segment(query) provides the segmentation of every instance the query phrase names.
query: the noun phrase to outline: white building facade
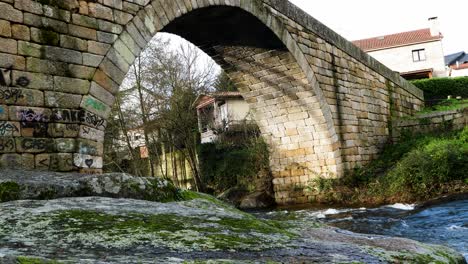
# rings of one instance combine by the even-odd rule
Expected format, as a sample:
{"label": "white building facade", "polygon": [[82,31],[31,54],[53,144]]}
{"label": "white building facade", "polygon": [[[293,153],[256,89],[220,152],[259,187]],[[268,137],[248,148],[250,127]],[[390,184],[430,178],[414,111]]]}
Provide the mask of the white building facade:
{"label": "white building facade", "polygon": [[394,71],[399,72],[401,76],[407,79],[417,79],[437,77],[447,77],[447,69],[445,63],[442,41],[443,37],[439,30],[439,24],[437,18],[430,18],[429,20],[431,27],[429,28],[399,33],[367,39],[353,41],[353,43],[373,57]]}
{"label": "white building facade", "polygon": [[236,129],[239,125],[252,123],[253,120],[250,114],[250,108],[247,102],[244,100],[239,92],[219,92],[211,94],[199,96],[195,103],[197,111],[199,127],[199,131],[201,134],[201,144],[215,142],[218,138],[219,133]]}

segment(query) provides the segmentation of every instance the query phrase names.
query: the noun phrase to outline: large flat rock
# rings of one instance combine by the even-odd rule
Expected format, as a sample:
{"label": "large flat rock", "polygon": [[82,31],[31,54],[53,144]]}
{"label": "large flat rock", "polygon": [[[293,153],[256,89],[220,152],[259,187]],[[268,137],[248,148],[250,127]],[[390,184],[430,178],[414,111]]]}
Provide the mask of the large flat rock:
{"label": "large flat rock", "polygon": [[452,250],[444,247],[426,245],[407,239],[357,234],[316,224],[287,221],[280,222],[268,220],[261,220],[216,201],[201,199],[180,202],[162,203],[139,200],[96,197],[64,198],[52,200],[23,200],[0,203],[0,263],[15,263],[19,260],[41,259],[53,260],[59,263],[186,263],[212,261],[226,263],[400,263],[464,263],[463,257]]}

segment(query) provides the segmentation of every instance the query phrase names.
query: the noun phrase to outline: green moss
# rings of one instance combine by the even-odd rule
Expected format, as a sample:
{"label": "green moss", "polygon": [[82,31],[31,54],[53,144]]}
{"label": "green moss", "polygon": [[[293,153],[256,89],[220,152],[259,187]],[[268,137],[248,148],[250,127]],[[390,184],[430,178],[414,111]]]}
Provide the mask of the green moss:
{"label": "green moss", "polygon": [[21,256],[17,258],[17,264],[60,264],[60,262],[51,260],[45,260],[38,258],[29,257],[23,256]]}
{"label": "green moss", "polygon": [[51,189],[48,189],[43,191],[39,194],[38,199],[42,200],[46,200],[53,199],[57,197],[57,192],[55,190]]}
{"label": "green moss", "polygon": [[4,202],[8,201],[17,200],[19,197],[20,187],[17,183],[13,182],[4,182],[0,183],[0,202]]}
{"label": "green moss", "polygon": [[39,41],[44,44],[52,45],[57,46],[60,40],[59,38],[59,34],[47,28],[45,29],[41,29],[39,32]]}
{"label": "green moss", "polygon": [[158,240],[165,241],[163,246],[171,247],[170,243],[181,245],[187,248],[199,247],[213,250],[236,249],[250,249],[255,248],[259,250],[267,248],[280,247],[289,240],[294,238],[298,235],[284,230],[286,224],[268,220],[260,220],[253,217],[233,218],[209,218],[205,216],[191,217],[169,214],[150,215],[133,213],[119,215],[107,214],[96,211],[69,210],[42,217],[33,221],[50,221],[49,227],[57,232],[63,232],[63,230],[76,236],[93,234],[98,237],[107,237],[110,242],[135,237],[138,243],[145,243],[145,239],[140,236],[152,237],[147,242]]}

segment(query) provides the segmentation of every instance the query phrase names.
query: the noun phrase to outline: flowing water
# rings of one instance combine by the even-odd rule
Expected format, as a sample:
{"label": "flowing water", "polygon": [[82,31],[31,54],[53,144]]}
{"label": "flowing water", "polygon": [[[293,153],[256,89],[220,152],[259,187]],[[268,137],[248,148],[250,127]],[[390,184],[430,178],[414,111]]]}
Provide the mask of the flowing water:
{"label": "flowing water", "polygon": [[352,209],[348,208],[332,209],[328,208],[288,209],[280,209],[269,212],[260,212],[255,214],[261,217],[273,219],[294,219],[302,221],[318,221],[347,230],[360,233],[376,234],[408,238],[427,243],[444,245],[455,249],[463,254],[468,261],[468,199],[425,207],[421,207],[414,205],[402,204],[398,204],[376,208],[356,208]]}

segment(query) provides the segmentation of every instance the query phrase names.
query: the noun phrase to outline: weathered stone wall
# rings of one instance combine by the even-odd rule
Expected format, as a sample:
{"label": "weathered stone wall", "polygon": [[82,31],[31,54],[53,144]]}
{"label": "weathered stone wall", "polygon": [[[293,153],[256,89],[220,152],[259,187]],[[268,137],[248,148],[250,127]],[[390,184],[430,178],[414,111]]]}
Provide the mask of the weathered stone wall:
{"label": "weathered stone wall", "polygon": [[[254,38],[244,43],[240,42],[202,45],[194,40],[227,71],[255,112],[255,117],[272,150],[271,166],[273,171],[276,199],[279,203],[306,202],[308,197],[305,187],[313,177],[340,177],[348,170],[367,163],[378,155],[382,145],[389,139],[392,118],[412,114],[424,104],[422,92],[326,27],[286,1],[280,0],[98,0],[88,1],[66,0],[61,1],[41,0],[0,0],[0,140],[1,166],[8,167],[62,171],[100,172],[102,168],[102,145],[107,118],[120,85],[133,62],[155,34],[165,29],[184,15],[208,7],[232,7],[232,12],[246,13],[254,17],[282,43],[282,48],[270,44],[271,39]],[[248,31],[250,26],[245,24],[242,30]]]}
{"label": "weathered stone wall", "polygon": [[395,119],[392,123],[392,137],[394,142],[396,143],[400,141],[402,137],[417,134],[421,134],[444,131],[456,130],[460,130],[468,126],[468,107],[462,109],[424,114],[419,115],[408,118]]}

